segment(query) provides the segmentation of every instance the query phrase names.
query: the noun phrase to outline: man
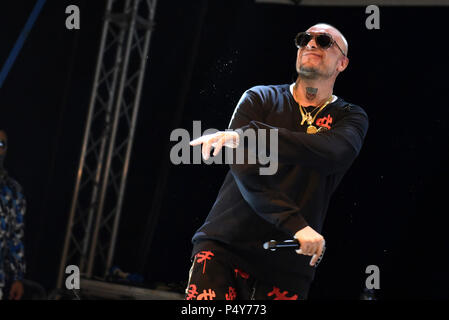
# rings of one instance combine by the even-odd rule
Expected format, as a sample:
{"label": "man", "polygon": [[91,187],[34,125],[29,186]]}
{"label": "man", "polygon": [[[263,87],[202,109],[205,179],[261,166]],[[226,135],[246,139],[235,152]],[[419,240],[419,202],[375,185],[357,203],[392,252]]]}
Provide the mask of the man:
{"label": "man", "polygon": [[[5,294],[5,298],[15,300],[20,300],[24,292],[24,287],[22,282],[25,271],[24,250],[23,242],[24,232],[24,219],[26,204],[21,186],[13,179],[9,176],[3,165],[4,160],[7,152],[7,136],[4,130],[0,130],[0,299],[2,299],[2,295]],[[3,291],[6,287],[10,287],[8,295]]]}
{"label": "man", "polygon": [[[330,198],[347,170],[359,153],[368,128],[368,117],[362,108],[333,95],[333,87],[338,74],[346,69],[349,62],[347,55],[348,43],[342,34],[334,27],[323,23],[312,26],[305,32],[298,34],[295,41],[298,48],[296,66],[298,77],[295,83],[290,85],[256,86],[246,91],[238,103],[229,126],[233,130],[203,136],[191,142],[192,146],[202,144],[203,159],[208,159],[212,148],[216,157],[222,147],[237,148],[244,144],[242,132],[249,130],[276,129],[278,134],[277,148],[279,167],[273,176],[260,175],[255,164],[232,164],[206,221],[197,231],[192,239],[194,246],[192,254],[193,261],[186,293],[186,299],[306,299],[315,273],[314,267],[324,250],[325,240],[321,233]],[[301,249],[271,251],[263,249],[263,243],[272,239],[280,241],[294,238],[298,240]]]}

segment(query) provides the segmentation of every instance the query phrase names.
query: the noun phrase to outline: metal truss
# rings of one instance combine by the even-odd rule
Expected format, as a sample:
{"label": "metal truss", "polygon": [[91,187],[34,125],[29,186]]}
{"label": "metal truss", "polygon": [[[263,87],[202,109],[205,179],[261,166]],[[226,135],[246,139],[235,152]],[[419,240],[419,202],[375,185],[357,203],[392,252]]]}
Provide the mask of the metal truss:
{"label": "metal truss", "polygon": [[133,141],[147,58],[148,49],[152,30],[157,0],[108,0],[107,3],[97,63],[77,174],[69,216],[57,284],[58,288],[62,288],[66,265],[77,264],[83,277],[90,278],[104,279],[113,263],[114,253]]}

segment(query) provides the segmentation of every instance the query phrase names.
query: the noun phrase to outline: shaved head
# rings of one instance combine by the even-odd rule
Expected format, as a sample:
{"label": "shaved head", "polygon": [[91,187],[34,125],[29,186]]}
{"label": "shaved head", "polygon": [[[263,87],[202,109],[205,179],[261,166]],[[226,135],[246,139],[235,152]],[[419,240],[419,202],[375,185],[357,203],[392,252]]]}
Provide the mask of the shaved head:
{"label": "shaved head", "polygon": [[336,28],[326,23],[319,23],[312,26],[304,32],[298,33],[295,41],[297,48],[296,69],[298,76],[295,85],[294,91],[299,100],[303,103],[311,104],[315,106],[322,105],[332,94],[334,84],[338,75],[346,69],[349,63],[348,52],[348,42],[341,32]]}
{"label": "shaved head", "polygon": [[[298,73],[298,78],[312,80],[324,80],[332,82],[332,86],[339,73],[345,70],[349,62],[347,55],[348,49],[348,42],[341,32],[333,26],[326,23],[317,23],[305,31],[313,36],[308,37],[307,43],[298,47],[296,63],[296,69]],[[316,42],[316,35],[325,33],[331,36],[333,40],[330,46],[322,47]]]}
{"label": "shaved head", "polygon": [[332,35],[333,37],[346,55],[348,54],[348,43],[345,37],[344,36],[338,29],[331,25],[326,23],[319,23],[309,28],[307,31],[314,32],[326,32]]}

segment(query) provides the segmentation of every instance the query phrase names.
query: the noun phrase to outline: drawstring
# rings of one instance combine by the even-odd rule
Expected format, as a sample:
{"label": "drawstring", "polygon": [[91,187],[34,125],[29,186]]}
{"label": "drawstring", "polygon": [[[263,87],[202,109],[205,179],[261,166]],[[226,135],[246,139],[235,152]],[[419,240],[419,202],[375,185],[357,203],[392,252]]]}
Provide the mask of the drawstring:
{"label": "drawstring", "polygon": [[251,295],[250,300],[255,300],[255,295],[257,283],[257,280],[255,280],[254,285],[252,289],[252,291]]}
{"label": "drawstring", "polygon": [[193,262],[189,271],[189,275],[186,290],[185,288],[185,293],[187,296],[189,288],[192,275],[193,271],[193,266],[194,268],[195,262],[197,257],[195,256],[193,260]]}

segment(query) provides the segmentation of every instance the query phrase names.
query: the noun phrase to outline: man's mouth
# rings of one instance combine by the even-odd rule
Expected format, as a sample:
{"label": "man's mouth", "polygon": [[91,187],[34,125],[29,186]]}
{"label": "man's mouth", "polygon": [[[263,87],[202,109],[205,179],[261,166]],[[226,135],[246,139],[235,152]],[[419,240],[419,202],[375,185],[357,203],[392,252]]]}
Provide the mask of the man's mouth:
{"label": "man's mouth", "polygon": [[309,53],[305,53],[304,52],[303,57],[308,56],[314,56],[322,58],[320,57],[322,56],[316,53],[310,52]]}

